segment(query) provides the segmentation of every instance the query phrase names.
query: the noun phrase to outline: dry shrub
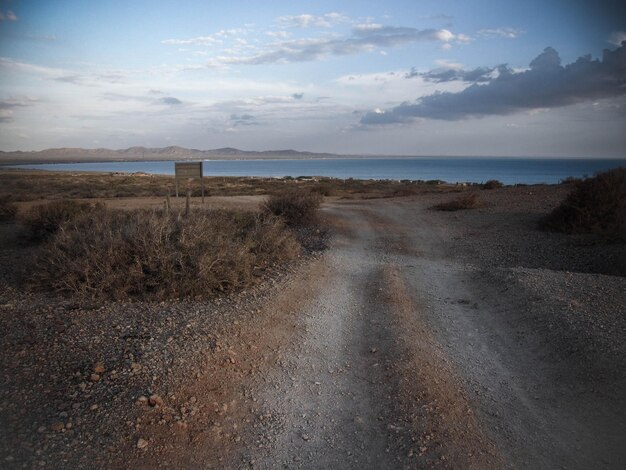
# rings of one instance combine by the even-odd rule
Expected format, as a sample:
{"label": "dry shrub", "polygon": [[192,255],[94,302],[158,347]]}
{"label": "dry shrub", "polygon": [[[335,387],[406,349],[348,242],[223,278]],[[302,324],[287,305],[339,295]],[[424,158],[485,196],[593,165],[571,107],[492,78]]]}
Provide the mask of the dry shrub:
{"label": "dry shrub", "polygon": [[561,204],[557,207],[541,221],[541,225],[545,228],[556,231],[570,233],[599,233],[616,238],[626,239],[626,169],[621,167],[598,174],[593,177],[579,181]]}
{"label": "dry shrub", "polygon": [[100,204],[93,204],[68,200],[59,200],[34,207],[23,216],[21,221],[25,228],[24,237],[31,241],[38,242],[43,241],[51,237],[59,228],[63,224],[83,214],[103,210],[104,206]]}
{"label": "dry shrub", "polygon": [[484,189],[488,190],[501,188],[504,186],[503,183],[498,180],[489,180],[482,185],[482,189]]}
{"label": "dry shrub", "polygon": [[454,211],[467,209],[471,209],[475,208],[480,207],[481,203],[479,196],[475,193],[469,193],[461,196],[453,200],[438,204],[432,207],[436,210],[443,211]]}
{"label": "dry shrub", "polygon": [[17,210],[16,206],[11,201],[8,197],[0,197],[0,221],[4,221],[11,220],[16,216]]}
{"label": "dry shrub", "polygon": [[194,296],[210,297],[218,292],[231,291],[250,285],[267,267],[294,258],[299,254],[299,246],[292,235],[278,218],[231,210],[193,211],[186,217],[154,211],[120,211],[104,210],[97,213],[90,212],[84,213],[62,224],[56,234],[42,250],[31,280],[34,287],[82,297],[124,299],[130,298],[153,300]]}
{"label": "dry shrub", "polygon": [[318,220],[318,210],[323,198],[319,193],[298,189],[288,189],[269,197],[263,206],[263,212],[281,217],[287,225],[294,227],[299,227],[315,224]]}

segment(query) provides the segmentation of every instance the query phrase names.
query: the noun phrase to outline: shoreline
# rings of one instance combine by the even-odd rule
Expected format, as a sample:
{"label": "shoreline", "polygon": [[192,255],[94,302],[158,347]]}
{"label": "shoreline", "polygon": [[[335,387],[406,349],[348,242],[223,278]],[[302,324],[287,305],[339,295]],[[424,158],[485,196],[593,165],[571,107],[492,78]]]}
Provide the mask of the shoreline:
{"label": "shoreline", "polygon": [[459,155],[449,156],[434,155],[430,156],[422,155],[336,155],[338,156],[303,157],[291,156],[287,157],[273,156],[260,156],[226,157],[177,158],[170,156],[161,158],[151,157],[146,159],[140,158],[100,158],[96,159],[82,158],[66,158],[58,159],[54,158],[23,160],[19,159],[4,161],[0,161],[0,168],[21,165],[77,164],[90,163],[140,163],[163,162],[208,161],[226,162],[241,161],[330,161],[353,160],[426,160],[432,159],[451,160],[501,160],[564,161],[568,160],[577,161],[620,161],[626,163],[626,156],[620,157],[592,157],[570,156],[463,156]]}

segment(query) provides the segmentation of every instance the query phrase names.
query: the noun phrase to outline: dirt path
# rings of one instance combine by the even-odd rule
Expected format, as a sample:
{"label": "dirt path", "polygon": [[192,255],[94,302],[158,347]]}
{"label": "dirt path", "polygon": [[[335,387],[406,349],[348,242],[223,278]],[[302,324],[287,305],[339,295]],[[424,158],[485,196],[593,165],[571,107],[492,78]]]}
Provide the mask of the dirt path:
{"label": "dirt path", "polygon": [[[467,399],[448,361],[441,353],[436,341],[421,324],[419,311],[399,274],[412,256],[410,247],[398,245],[403,240],[390,240],[387,232],[397,230],[397,223],[371,211],[361,204],[343,204],[329,211],[343,231],[326,257],[328,268],[315,297],[301,300],[302,333],[258,390],[263,408],[261,415],[266,421],[248,441],[265,443],[253,451],[248,448],[242,457],[243,461],[261,468],[394,468],[424,464],[481,468],[500,465],[495,447],[487,437],[472,412]],[[398,249],[403,253],[400,257],[390,255]]]}
{"label": "dirt path", "polygon": [[[521,285],[521,273],[512,268],[491,272],[450,254],[449,247],[456,235],[444,221],[414,202],[372,201],[365,203],[337,203],[329,209],[340,234],[325,258],[329,268],[314,297],[302,300],[303,332],[258,390],[268,423],[255,429],[264,446],[245,450],[241,461],[263,468],[385,468],[439,466],[457,468],[616,468],[625,456],[619,441],[624,435],[622,398],[623,374],[594,377],[577,358],[561,354],[548,333],[536,330],[539,316],[556,313],[548,301]],[[613,307],[617,312],[622,298],[616,298]],[[527,278],[539,275],[526,271]]]}
{"label": "dirt path", "polygon": [[[242,349],[228,374],[217,368],[180,395],[193,395],[198,409],[215,409],[185,423],[185,432],[173,446],[169,432],[150,440],[166,454],[137,453],[137,464],[150,467],[158,464],[223,468],[617,468],[626,458],[621,442],[624,436],[624,376],[623,307],[626,303],[625,278],[516,267],[489,268],[456,252],[454,242],[462,236],[449,217],[427,210],[428,203],[409,199],[350,202],[335,201],[325,209],[337,232],[331,247],[306,275],[301,275],[232,341]],[[581,320],[602,318],[598,331],[616,339],[603,344],[602,336],[584,336],[598,326]]]}

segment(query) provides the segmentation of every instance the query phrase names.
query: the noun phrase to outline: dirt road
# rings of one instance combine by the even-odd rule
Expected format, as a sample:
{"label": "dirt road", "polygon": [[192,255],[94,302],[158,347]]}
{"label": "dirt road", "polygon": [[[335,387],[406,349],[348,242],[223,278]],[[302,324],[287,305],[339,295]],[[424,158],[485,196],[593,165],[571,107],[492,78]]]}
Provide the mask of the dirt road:
{"label": "dirt road", "polygon": [[[465,468],[617,468],[626,456],[622,443],[624,435],[623,358],[602,350],[589,361],[561,351],[562,334],[545,330],[545,317],[549,315],[550,328],[561,329],[558,311],[543,290],[552,281],[547,271],[518,268],[485,269],[453,254],[452,243],[458,235],[446,220],[412,201],[381,201],[374,203],[337,203],[327,209],[339,233],[325,258],[325,272],[299,302],[300,332],[254,391],[260,405],[259,420],[245,438],[246,445],[234,462],[261,468],[389,468],[435,466]],[[616,293],[604,309],[623,316],[623,278],[588,274],[587,284],[574,283],[573,288],[593,290],[593,280],[614,285]],[[583,346],[583,356],[593,355],[596,345]]]}
{"label": "dirt road", "polygon": [[[329,202],[324,210],[335,232],[330,247],[319,259],[304,266],[274,291],[271,298],[218,339],[217,347],[195,364],[204,364],[183,388],[165,393],[165,406],[149,409],[134,425],[136,436],[124,439],[119,466],[195,468],[617,468],[626,460],[624,446],[625,332],[626,278],[597,273],[615,267],[596,261],[602,247],[585,250],[567,238],[538,233],[531,209],[545,203],[545,195],[529,193],[531,199],[512,189],[490,195],[485,210],[452,214],[427,209],[445,194],[402,199]],[[148,444],[137,450],[137,437]]]}

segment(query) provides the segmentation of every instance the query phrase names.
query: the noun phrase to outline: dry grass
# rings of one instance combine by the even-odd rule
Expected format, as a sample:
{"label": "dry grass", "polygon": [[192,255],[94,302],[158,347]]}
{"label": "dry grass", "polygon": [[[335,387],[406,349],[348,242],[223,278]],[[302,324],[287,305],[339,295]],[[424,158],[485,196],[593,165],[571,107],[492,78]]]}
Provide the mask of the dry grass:
{"label": "dry grass", "polygon": [[309,226],[318,222],[318,210],[323,198],[319,193],[315,192],[298,189],[290,189],[274,195],[270,196],[263,206],[263,211],[282,218],[286,224],[293,227]]}
{"label": "dry grass", "polygon": [[542,226],[550,230],[569,233],[600,233],[611,238],[626,239],[626,168],[617,168],[577,182],[564,201],[541,221]]}
{"label": "dry grass", "polygon": [[476,193],[469,193],[461,196],[455,199],[435,205],[432,208],[439,211],[454,211],[470,209],[476,208],[481,206],[481,201],[479,197]]}
{"label": "dry grass", "polygon": [[80,297],[123,299],[131,298],[153,300],[190,297],[209,297],[221,292],[237,290],[253,283],[268,267],[297,257],[300,248],[294,237],[278,218],[238,211],[220,210],[209,211],[193,210],[188,217],[157,211],[114,211],[101,208],[97,211],[88,211],[62,223],[56,233],[40,251],[29,284],[34,290],[48,290]]}
{"label": "dry grass", "polygon": [[46,240],[56,233],[61,225],[85,213],[101,210],[102,206],[98,204],[93,204],[68,200],[58,200],[34,207],[20,218],[24,229],[24,237],[30,241],[38,242]]}

